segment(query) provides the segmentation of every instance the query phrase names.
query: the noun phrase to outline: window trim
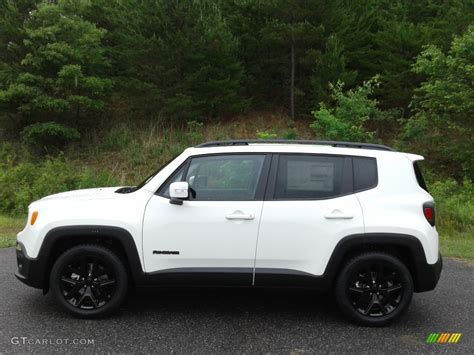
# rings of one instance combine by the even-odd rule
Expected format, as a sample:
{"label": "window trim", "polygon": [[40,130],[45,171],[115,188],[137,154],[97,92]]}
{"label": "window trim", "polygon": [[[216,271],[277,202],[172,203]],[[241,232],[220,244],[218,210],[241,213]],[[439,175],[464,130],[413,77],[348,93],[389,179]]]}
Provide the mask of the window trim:
{"label": "window trim", "polygon": [[193,155],[188,157],[179,167],[175,169],[159,187],[154,194],[169,200],[170,198],[162,195],[162,190],[168,183],[177,171],[183,167],[184,167],[183,176],[181,181],[186,181],[187,174],[191,163],[192,159],[204,157],[226,156],[235,155],[239,156],[257,155],[264,156],[264,160],[262,166],[262,170],[258,181],[254,199],[248,200],[194,200],[184,199],[184,201],[203,202],[216,202],[233,201],[237,202],[250,201],[263,201],[267,185],[272,153],[264,152],[231,152],[227,153],[212,153]]}

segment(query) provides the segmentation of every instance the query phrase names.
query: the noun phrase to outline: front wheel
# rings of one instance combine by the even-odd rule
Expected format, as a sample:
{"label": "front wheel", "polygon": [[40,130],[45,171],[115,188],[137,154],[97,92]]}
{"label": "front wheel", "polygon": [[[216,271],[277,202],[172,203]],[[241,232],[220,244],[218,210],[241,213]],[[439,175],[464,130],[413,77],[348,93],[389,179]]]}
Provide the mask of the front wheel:
{"label": "front wheel", "polygon": [[125,298],[127,290],[127,273],[125,267],[115,253],[104,247],[97,245],[78,245],[66,251],[57,259],[52,268],[50,276],[50,286],[53,296],[67,311],[80,318],[93,318],[105,316],[118,309]]}
{"label": "front wheel", "polygon": [[336,282],[335,292],[337,302],[342,312],[353,320],[361,324],[369,326],[383,326],[395,320],[407,309],[411,301],[413,293],[413,283],[411,275],[407,267],[397,258],[389,254],[378,252],[368,252],[357,256],[349,261],[342,269]]}

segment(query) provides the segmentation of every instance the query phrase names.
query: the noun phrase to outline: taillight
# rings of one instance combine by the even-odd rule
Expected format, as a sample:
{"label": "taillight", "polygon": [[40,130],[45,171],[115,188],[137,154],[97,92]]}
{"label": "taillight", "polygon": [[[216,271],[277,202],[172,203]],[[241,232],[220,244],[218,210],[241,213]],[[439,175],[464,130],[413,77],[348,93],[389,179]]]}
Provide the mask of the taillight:
{"label": "taillight", "polygon": [[435,207],[433,202],[427,202],[423,204],[423,213],[426,219],[430,224],[430,225],[435,226]]}

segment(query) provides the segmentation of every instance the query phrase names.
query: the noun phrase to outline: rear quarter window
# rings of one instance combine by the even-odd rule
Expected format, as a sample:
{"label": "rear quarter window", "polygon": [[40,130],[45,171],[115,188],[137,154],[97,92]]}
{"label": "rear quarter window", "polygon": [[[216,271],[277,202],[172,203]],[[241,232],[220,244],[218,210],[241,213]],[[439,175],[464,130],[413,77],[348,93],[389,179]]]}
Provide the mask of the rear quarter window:
{"label": "rear quarter window", "polygon": [[377,185],[378,181],[377,164],[375,158],[365,157],[353,157],[353,174],[354,188],[354,192],[358,192],[366,190],[373,188]]}

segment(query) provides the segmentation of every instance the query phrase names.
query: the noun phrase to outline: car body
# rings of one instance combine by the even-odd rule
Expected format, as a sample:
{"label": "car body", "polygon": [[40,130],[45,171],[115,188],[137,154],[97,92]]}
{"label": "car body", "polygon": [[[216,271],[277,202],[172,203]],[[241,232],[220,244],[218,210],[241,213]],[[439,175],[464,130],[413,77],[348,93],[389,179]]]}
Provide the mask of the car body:
{"label": "car body", "polygon": [[[58,258],[69,249],[86,244],[99,245],[114,253],[124,266],[129,280],[135,285],[184,286],[305,287],[326,290],[336,287],[343,268],[352,258],[373,253],[395,258],[408,270],[412,291],[419,292],[432,290],[438,282],[442,264],[434,218],[434,200],[427,191],[417,164],[423,157],[413,154],[396,152],[384,146],[358,143],[278,140],[274,141],[233,141],[211,142],[187,149],[175,159],[136,188],[120,187],[81,190],[54,194],[30,204],[27,224],[17,238],[18,278],[28,285],[47,291],[51,285],[51,273]],[[360,322],[371,325],[385,324],[392,320],[395,306],[382,309],[377,316],[353,317]],[[398,296],[396,300],[410,299],[412,295]],[[389,268],[396,262],[383,259]],[[89,314],[101,314],[98,309],[105,308],[105,304]],[[372,270],[363,276],[369,280]],[[392,279],[384,287],[396,284]],[[87,316],[87,309],[79,315]]]}

